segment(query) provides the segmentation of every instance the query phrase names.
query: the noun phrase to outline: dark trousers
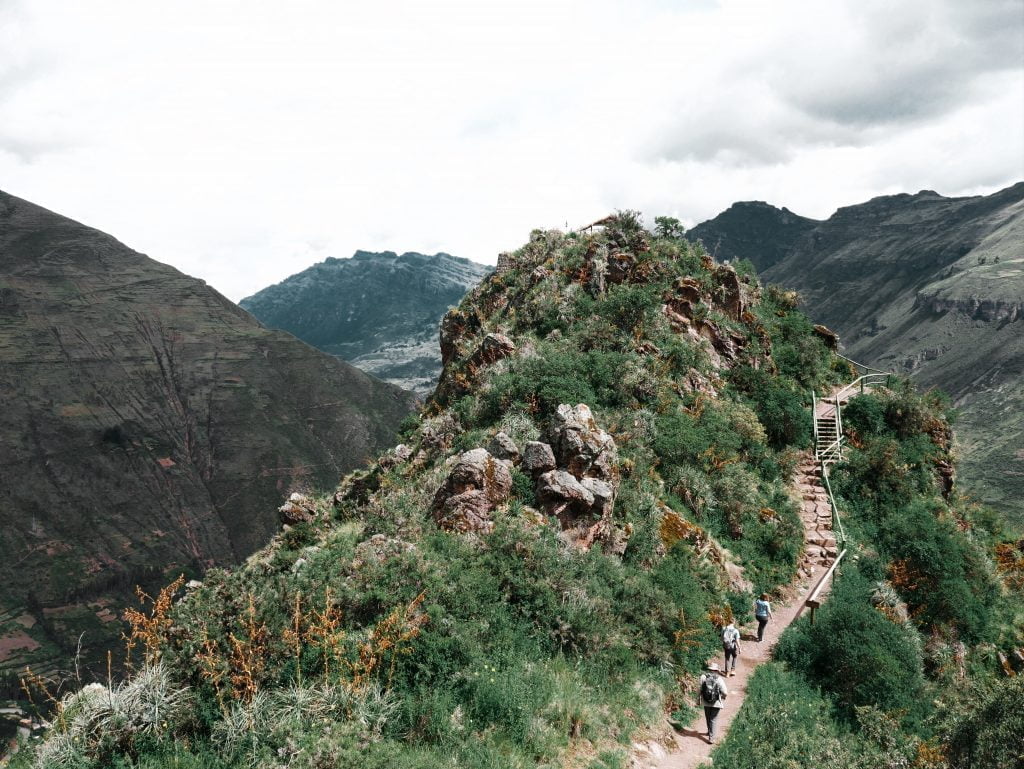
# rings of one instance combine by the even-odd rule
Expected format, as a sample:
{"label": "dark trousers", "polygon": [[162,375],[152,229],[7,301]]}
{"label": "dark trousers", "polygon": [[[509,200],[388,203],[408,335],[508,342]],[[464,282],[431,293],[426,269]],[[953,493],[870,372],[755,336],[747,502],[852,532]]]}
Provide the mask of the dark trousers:
{"label": "dark trousers", "polygon": [[757,638],[758,642],[762,641],[765,627],[768,621],[768,617],[756,617],[758,624],[758,631]]}
{"label": "dark trousers", "polygon": [[713,739],[715,735],[715,726],[717,718],[721,708],[708,706],[704,705],[704,709],[708,734],[709,738]]}
{"label": "dark trousers", "polygon": [[730,670],[730,659],[731,661],[731,669],[735,671],[738,647],[734,647],[731,651],[728,646],[724,646],[725,664],[723,672],[727,674]]}

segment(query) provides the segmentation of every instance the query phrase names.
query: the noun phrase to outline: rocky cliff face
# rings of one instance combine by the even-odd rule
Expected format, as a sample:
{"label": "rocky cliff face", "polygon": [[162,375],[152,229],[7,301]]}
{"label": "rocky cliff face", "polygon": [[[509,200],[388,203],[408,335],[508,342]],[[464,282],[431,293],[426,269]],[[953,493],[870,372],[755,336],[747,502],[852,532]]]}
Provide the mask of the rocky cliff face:
{"label": "rocky cliff face", "polygon": [[[882,197],[842,209],[792,241],[782,237],[777,225],[765,217],[750,217],[741,229],[747,239],[761,241],[770,255],[784,250],[784,257],[757,261],[764,280],[798,290],[810,315],[840,333],[846,354],[866,364],[914,374],[923,384],[938,386],[951,394],[962,409],[958,427],[964,484],[981,498],[1024,520],[1024,456],[1019,436],[1024,405],[1024,263],[1024,182],[988,196],[949,199],[931,191]],[[695,233],[723,230],[729,233],[736,217],[723,215],[691,230]],[[739,250],[719,251],[720,259],[747,255]],[[724,249],[732,240],[726,234],[721,240]]]}
{"label": "rocky cliff face", "polygon": [[358,251],[349,259],[331,258],[241,301],[241,305],[268,326],[286,331],[381,378],[424,395],[433,388],[442,367],[437,343],[438,323],[446,310],[458,303],[469,288],[475,286],[492,268],[442,253],[431,256],[410,252],[399,256],[392,252],[376,253]]}
{"label": "rocky cliff face", "polygon": [[235,563],[263,544],[277,525],[272,505],[286,490],[329,486],[388,442],[412,406],[410,395],[281,333],[261,328],[251,316],[201,282],[129,249],[112,237],[0,192],[0,589],[0,673],[35,655],[53,664],[68,658],[80,631],[88,648],[121,633],[117,617],[133,584],[160,581],[171,572],[197,573],[210,565]]}

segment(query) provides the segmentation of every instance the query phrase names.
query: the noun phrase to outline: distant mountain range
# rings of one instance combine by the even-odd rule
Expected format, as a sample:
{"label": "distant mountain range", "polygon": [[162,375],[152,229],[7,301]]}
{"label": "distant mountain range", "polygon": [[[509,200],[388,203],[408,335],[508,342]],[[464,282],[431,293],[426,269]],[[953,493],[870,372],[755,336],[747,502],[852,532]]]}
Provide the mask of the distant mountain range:
{"label": "distant mountain range", "polygon": [[274,510],[291,489],[333,488],[341,476],[392,442],[398,423],[414,407],[411,395],[280,332],[270,330],[202,282],[136,252],[107,235],[9,195],[0,192],[0,674],[30,661],[43,670],[71,659],[79,633],[93,650],[120,636],[119,616],[135,583],[151,586],[179,573],[197,575],[209,565],[236,563],[265,543],[280,525]]}
{"label": "distant mountain range", "polygon": [[349,259],[330,258],[240,301],[240,305],[270,328],[281,329],[384,380],[426,396],[433,389],[442,368],[438,340],[438,325],[442,315],[494,268],[443,253],[430,256],[413,252],[401,254],[358,251]]}
{"label": "distant mountain range", "polygon": [[1020,183],[988,196],[948,198],[931,191],[879,197],[863,204],[842,208],[824,222],[805,218],[761,202],[737,203],[718,216],[693,228],[688,234],[721,259],[749,259],[760,272],[762,280],[799,290],[809,316],[839,332],[847,355],[869,365],[912,374],[921,384],[938,386],[950,394],[961,409],[957,431],[963,467],[962,486],[1024,524],[1024,182]]}

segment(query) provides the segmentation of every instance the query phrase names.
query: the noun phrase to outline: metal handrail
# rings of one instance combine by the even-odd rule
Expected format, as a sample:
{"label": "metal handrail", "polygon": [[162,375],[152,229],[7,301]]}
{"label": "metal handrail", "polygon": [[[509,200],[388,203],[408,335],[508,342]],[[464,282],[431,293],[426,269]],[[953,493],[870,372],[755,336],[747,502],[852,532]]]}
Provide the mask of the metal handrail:
{"label": "metal handrail", "polygon": [[835,396],[837,411],[839,408],[839,403],[846,394],[859,388],[862,395],[867,387],[878,386],[880,383],[880,378],[884,378],[885,383],[888,383],[889,378],[894,375],[890,372],[876,372],[862,375],[852,382],[836,392]]}
{"label": "metal handrail", "polygon": [[891,373],[865,365],[836,352],[836,356],[852,364],[856,367],[863,369],[867,372],[883,373],[886,374]]}
{"label": "metal handrail", "polygon": [[822,462],[822,467],[821,472],[824,484],[832,510],[833,523],[838,524],[841,544],[845,550],[847,542],[846,536],[839,513],[838,506],[835,500],[831,487],[826,466]]}
{"label": "metal handrail", "polygon": [[813,430],[814,446],[817,447],[818,435],[818,428],[816,412],[816,394],[812,388],[812,407],[811,411]]}
{"label": "metal handrail", "polygon": [[848,551],[844,548],[841,552],[839,552],[835,561],[831,565],[827,572],[821,578],[812,592],[805,601],[805,604],[811,608],[810,621],[814,625],[815,610],[820,607],[821,603],[818,597],[823,589],[825,584],[834,574],[839,564]]}

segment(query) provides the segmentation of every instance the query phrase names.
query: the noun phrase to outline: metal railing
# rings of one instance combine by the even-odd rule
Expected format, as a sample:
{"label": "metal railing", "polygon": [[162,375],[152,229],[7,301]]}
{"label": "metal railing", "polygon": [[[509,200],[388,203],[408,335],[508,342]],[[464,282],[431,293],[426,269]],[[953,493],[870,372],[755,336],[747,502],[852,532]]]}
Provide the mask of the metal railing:
{"label": "metal railing", "polygon": [[822,576],[817,585],[805,601],[805,604],[811,608],[810,621],[813,625],[815,616],[815,610],[820,607],[821,603],[819,596],[826,583],[834,574],[839,564],[847,553],[846,548],[839,552],[835,561],[831,565],[827,572]]}
{"label": "metal railing", "polygon": [[829,479],[829,466],[841,460],[844,441],[842,418],[842,402],[852,394],[858,392],[862,394],[869,388],[890,385],[893,374],[866,366],[840,355],[840,357],[866,372],[849,384],[836,391],[832,397],[834,404],[834,413],[820,418],[834,422],[835,439],[826,446],[820,446],[822,434],[819,424],[817,395],[812,390],[812,415],[815,458],[832,511],[834,530],[838,527],[839,538],[837,542],[845,549],[847,541],[840,514]]}
{"label": "metal railing", "polygon": [[821,471],[823,481],[832,511],[832,515],[833,525],[837,524],[840,537],[839,541],[845,550],[847,542],[844,528],[843,527],[837,504],[832,491],[828,474],[827,467],[823,466]]}
{"label": "metal railing", "polygon": [[874,368],[858,362],[846,356],[836,353],[836,356],[846,361],[851,364],[857,369],[862,370],[866,373],[876,373],[887,374],[891,373],[880,369]]}

